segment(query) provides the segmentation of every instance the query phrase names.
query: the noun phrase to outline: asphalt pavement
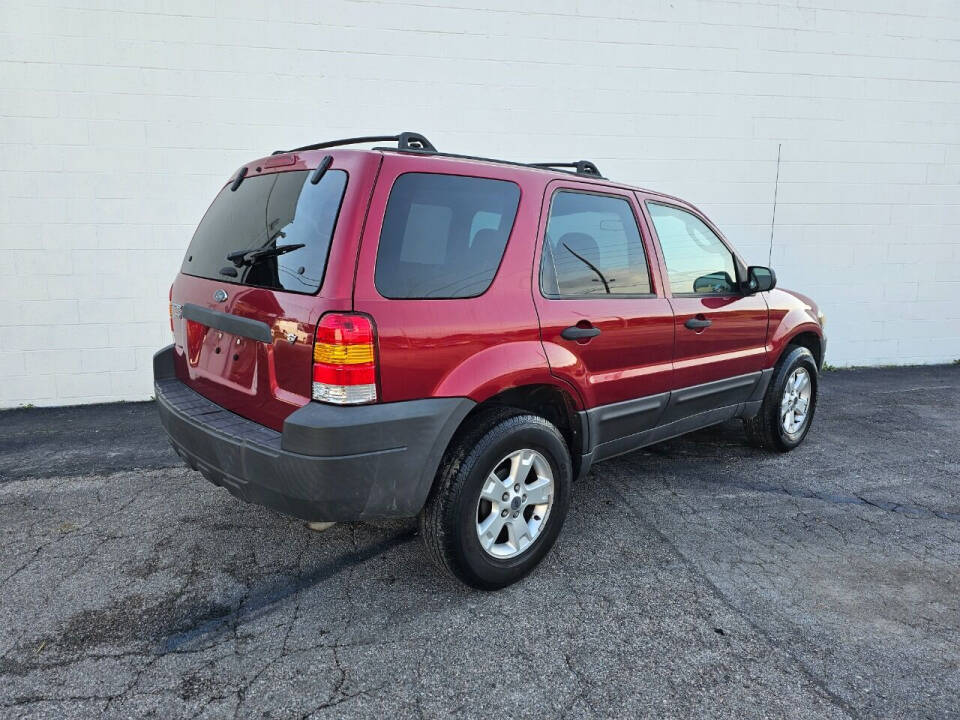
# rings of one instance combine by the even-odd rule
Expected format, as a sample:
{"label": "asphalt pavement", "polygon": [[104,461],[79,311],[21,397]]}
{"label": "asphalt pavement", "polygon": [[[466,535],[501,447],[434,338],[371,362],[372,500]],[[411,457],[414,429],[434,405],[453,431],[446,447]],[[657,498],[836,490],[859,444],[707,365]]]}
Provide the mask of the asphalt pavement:
{"label": "asphalt pavement", "polygon": [[782,456],[748,448],[734,422],[597,465],[575,488],[567,523],[554,550],[528,579],[497,594],[466,590],[436,570],[421,551],[414,521],[338,525],[321,534],[262,508],[244,504],[185,468],[167,446],[151,403],[0,412],[0,717],[392,718],[499,717],[960,718],[960,366],[825,372],[815,424],[802,448]]}

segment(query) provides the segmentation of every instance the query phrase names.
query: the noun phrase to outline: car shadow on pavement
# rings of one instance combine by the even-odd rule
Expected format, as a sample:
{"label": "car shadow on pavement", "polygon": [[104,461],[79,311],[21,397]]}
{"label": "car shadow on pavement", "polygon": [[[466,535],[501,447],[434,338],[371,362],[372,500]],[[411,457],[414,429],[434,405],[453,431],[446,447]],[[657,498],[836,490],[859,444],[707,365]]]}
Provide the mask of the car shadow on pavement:
{"label": "car shadow on pavement", "polygon": [[161,639],[160,652],[165,653],[187,650],[207,642],[243,623],[251,622],[271,612],[278,603],[333,577],[354,566],[362,564],[414,539],[416,532],[415,527],[410,527],[341,555],[292,580],[277,581],[251,586],[232,611],[210,619],[207,605],[203,604],[186,609],[186,617],[196,619],[194,623]]}

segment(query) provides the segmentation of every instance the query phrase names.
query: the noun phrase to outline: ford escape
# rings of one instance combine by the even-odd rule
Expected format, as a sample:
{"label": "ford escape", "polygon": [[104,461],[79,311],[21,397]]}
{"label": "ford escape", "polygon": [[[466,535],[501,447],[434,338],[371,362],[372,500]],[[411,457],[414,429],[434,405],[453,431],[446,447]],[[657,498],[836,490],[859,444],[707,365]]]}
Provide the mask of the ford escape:
{"label": "ford escape", "polygon": [[[694,206],[675,197],[606,180],[592,162],[524,164],[438,152],[422,134],[406,133],[326,142],[274,154],[242,166],[215,197],[192,238],[169,294],[173,343],[154,356],[155,390],[162,421],[175,449],[191,467],[238,497],[311,522],[418,516],[425,547],[440,567],[471,586],[493,590],[515,581],[534,568],[555,542],[567,513],[572,483],[596,462],[709,425],[740,417],[750,442],[781,452],[801,444],[813,420],[824,350],[823,317],[811,299],[778,287],[768,267],[747,266],[709,219]],[[360,150],[345,146],[390,142],[391,146]]]}

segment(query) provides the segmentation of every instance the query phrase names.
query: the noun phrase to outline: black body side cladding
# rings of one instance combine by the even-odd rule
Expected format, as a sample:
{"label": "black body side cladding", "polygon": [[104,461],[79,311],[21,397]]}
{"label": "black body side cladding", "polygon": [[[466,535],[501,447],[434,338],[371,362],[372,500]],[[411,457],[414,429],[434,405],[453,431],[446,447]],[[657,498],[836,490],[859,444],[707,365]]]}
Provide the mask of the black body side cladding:
{"label": "black body side cladding", "polygon": [[594,450],[594,461],[604,460],[699,429],[723,422],[736,416],[738,406],[734,405],[711,410],[668,423],[628,436],[599,445]]}
{"label": "black body side cladding", "polygon": [[666,424],[715,409],[735,405],[746,400],[755,388],[762,373],[756,372],[675,390],[670,393],[670,401],[661,423]]}
{"label": "black body side cladding", "polygon": [[580,412],[581,422],[587,429],[581,463],[581,477],[587,473],[592,463],[606,459],[737,417],[753,417],[759,409],[773,372],[772,368],[756,372],[637,399],[603,406]]}
{"label": "black body side cladding", "polygon": [[592,445],[600,445],[653,427],[659,424],[661,416],[670,399],[670,392],[596,407],[586,412],[589,424],[589,437]]}
{"label": "black body side cladding", "polygon": [[383,481],[371,485],[368,502],[372,507],[387,508],[394,517],[396,508],[404,508],[402,515],[416,516],[425,502],[444,452],[458,426],[476,403],[466,398],[430,398],[404,402],[348,407],[309,403],[290,415],[284,422],[281,446],[285,451],[318,456],[359,456],[373,452],[387,452],[400,453],[391,459],[391,471]]}
{"label": "black body side cladding", "polygon": [[773,375],[773,368],[762,371],[762,375],[760,380],[747,400],[742,404],[737,416],[746,419],[754,417],[759,411],[762,404],[768,387]]}

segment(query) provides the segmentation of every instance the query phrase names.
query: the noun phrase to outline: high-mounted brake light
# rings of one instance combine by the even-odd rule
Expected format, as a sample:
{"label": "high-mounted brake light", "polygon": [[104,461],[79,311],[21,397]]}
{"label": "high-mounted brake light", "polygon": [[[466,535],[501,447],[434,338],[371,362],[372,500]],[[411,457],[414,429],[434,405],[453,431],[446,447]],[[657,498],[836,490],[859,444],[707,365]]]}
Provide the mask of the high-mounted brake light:
{"label": "high-mounted brake light", "polygon": [[317,328],[315,344],[312,384],[312,398],[319,401],[345,405],[361,404],[375,402],[377,398],[374,332],[372,321],[364,315],[343,313],[328,313],[321,318]]}

